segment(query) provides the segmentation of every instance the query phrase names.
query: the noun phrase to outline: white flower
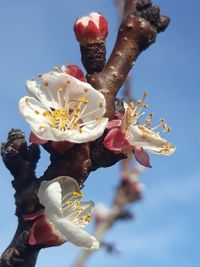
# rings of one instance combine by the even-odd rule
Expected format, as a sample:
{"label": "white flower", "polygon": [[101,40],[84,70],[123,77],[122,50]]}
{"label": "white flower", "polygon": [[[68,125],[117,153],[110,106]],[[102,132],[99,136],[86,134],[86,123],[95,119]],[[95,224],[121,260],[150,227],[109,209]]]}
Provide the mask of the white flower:
{"label": "white flower", "polygon": [[27,82],[27,89],[31,96],[23,97],[19,102],[19,108],[22,115],[30,125],[32,130],[37,137],[43,140],[62,141],[68,141],[74,143],[82,143],[95,140],[100,137],[103,133],[107,124],[108,119],[103,117],[105,111],[106,105],[104,96],[89,84],[81,81],[65,73],[64,72],[56,72],[51,72],[40,75],[41,83],[33,80]]}
{"label": "white flower", "polygon": [[153,113],[150,113],[149,117],[147,117],[144,124],[139,124],[139,120],[145,113],[141,113],[142,108],[147,108],[147,104],[144,104],[144,100],[148,93],[145,92],[142,99],[137,101],[139,102],[135,105],[132,101],[129,106],[125,103],[125,110],[126,108],[125,114],[122,120],[122,130],[125,134],[126,138],[130,144],[136,147],[142,148],[151,152],[158,154],[167,155],[171,155],[175,150],[175,146],[167,142],[167,140],[161,137],[159,133],[154,130],[161,128],[170,133],[171,129],[165,122],[164,119],[160,119],[160,123],[155,127],[151,128],[151,121],[154,115]]}
{"label": "white flower", "polygon": [[77,183],[72,177],[66,176],[62,176],[56,178],[51,181],[43,181],[40,186],[38,193],[39,200],[41,204],[45,207],[45,216],[54,228],[59,235],[59,237],[65,241],[69,241],[75,245],[81,247],[85,249],[96,250],[99,248],[99,242],[95,238],[84,231],[84,229],[90,221],[92,213],[94,208],[94,204],[92,201],[84,202],[80,203],[79,199],[83,197],[80,191]]}

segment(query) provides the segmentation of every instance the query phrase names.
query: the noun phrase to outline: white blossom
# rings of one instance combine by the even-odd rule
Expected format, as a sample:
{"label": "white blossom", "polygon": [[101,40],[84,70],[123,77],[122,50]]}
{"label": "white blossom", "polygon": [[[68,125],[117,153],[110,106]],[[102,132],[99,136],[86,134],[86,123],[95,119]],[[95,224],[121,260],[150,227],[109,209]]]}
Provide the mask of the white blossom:
{"label": "white blossom", "polygon": [[165,120],[161,118],[159,123],[156,127],[151,127],[152,119],[155,114],[152,113],[148,116],[143,124],[139,123],[139,119],[146,113],[142,112],[142,108],[147,108],[147,105],[143,102],[148,93],[145,92],[142,99],[137,101],[139,102],[136,105],[132,101],[129,106],[125,103],[125,110],[126,108],[125,114],[122,120],[122,130],[125,134],[126,138],[130,144],[136,147],[142,148],[149,151],[153,153],[165,155],[171,155],[175,150],[175,146],[167,142],[167,140],[161,137],[159,132],[155,131],[155,130],[163,127],[164,131],[170,132],[171,128],[166,124]]}
{"label": "white blossom", "polygon": [[92,201],[84,202],[80,202],[80,200],[83,196],[80,191],[78,185],[75,180],[71,177],[67,176],[62,176],[56,178],[51,181],[43,181],[40,186],[38,193],[40,203],[44,206],[45,210],[45,217],[51,224],[59,235],[59,237],[65,241],[68,241],[79,247],[81,247],[85,249],[96,250],[99,248],[99,243],[95,237],[89,235],[84,229],[90,221],[92,213],[94,208],[94,204]]}
{"label": "white blossom", "polygon": [[89,84],[81,81],[63,72],[54,71],[40,75],[41,82],[39,82],[32,80],[27,81],[27,89],[30,95],[22,98],[19,102],[19,108],[22,115],[29,124],[34,134],[39,138],[43,140],[62,141],[68,141],[74,143],[82,143],[95,140],[100,137],[103,133],[107,124],[108,119],[103,117],[106,109],[106,105],[104,96]]}

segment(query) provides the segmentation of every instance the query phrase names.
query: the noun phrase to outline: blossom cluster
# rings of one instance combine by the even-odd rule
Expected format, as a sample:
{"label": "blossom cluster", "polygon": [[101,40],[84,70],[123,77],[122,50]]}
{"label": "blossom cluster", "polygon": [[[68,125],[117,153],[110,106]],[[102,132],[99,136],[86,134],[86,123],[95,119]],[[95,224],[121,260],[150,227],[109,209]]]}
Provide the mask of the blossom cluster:
{"label": "blossom cluster", "polygon": [[[37,75],[37,79],[27,81],[26,86],[29,95],[20,99],[19,104],[19,110],[22,115],[31,128],[30,139],[31,142],[43,145],[47,143],[55,150],[59,153],[64,155],[75,144],[79,144],[93,142],[104,135],[103,143],[105,148],[115,153],[121,153],[126,154],[133,152],[137,161],[142,165],[146,167],[151,167],[149,157],[146,150],[157,154],[171,155],[176,148],[159,135],[161,133],[154,131],[160,127],[169,132],[171,129],[162,118],[160,122],[156,127],[151,127],[153,112],[148,116],[144,123],[140,123],[140,118],[144,115],[143,108],[148,108],[144,101],[147,94],[145,91],[143,98],[136,103],[132,102],[130,104],[124,103],[125,114],[116,114],[115,119],[111,120],[105,117],[106,109],[106,100],[103,94],[91,86],[87,81],[81,69],[75,65],[67,65],[69,66],[55,67],[53,71]],[[86,249],[95,250],[99,248],[99,243],[95,238],[86,233],[84,229],[90,221],[94,206],[93,201],[83,202],[79,202],[83,196],[76,181],[76,177],[63,176],[55,178],[50,181],[42,181],[37,194],[39,201],[43,208],[35,213],[23,215],[24,221],[31,221],[32,225],[29,235],[29,245],[37,245],[44,247],[60,245],[68,241],[78,246]],[[77,40],[82,45],[103,42],[108,34],[108,27],[107,22],[101,14],[94,12],[88,15],[90,16],[79,18],[74,25],[74,29]],[[96,216],[97,221],[102,219],[107,214],[107,210],[104,215]]]}
{"label": "blossom cluster", "polygon": [[[164,128],[165,131],[170,131],[170,128],[163,119],[158,126],[151,128],[151,121],[153,114],[146,118],[145,123],[139,125],[139,119],[145,114],[141,112],[142,108],[146,108],[144,101],[146,94],[135,105],[132,101],[129,105],[124,103],[126,113],[117,115],[116,119],[110,121],[104,116],[106,109],[106,101],[104,95],[88,84],[80,68],[74,65],[68,66],[56,67],[54,71],[38,75],[38,80],[28,80],[26,85],[30,96],[23,97],[19,102],[19,109],[22,115],[31,127],[30,141],[39,144],[51,143],[52,148],[63,154],[76,143],[84,143],[94,141],[106,133],[103,143],[106,148],[114,153],[122,153],[127,154],[132,151],[135,155],[137,161],[147,167],[151,167],[148,155],[145,150],[159,154],[168,155],[172,154],[175,148],[164,139],[160,137],[159,133],[154,131],[159,127]],[[68,182],[64,182],[59,177],[49,182],[45,181],[41,183],[38,194],[39,201],[44,206],[44,210],[39,211],[35,214],[28,215],[24,215],[24,220],[29,220],[33,221],[33,225],[30,231],[29,244],[43,247],[59,245],[67,241],[71,242],[76,245],[88,249],[97,249],[99,245],[97,240],[88,234],[83,229],[89,223],[94,205],[92,201],[82,203],[78,200],[82,197],[78,186],[75,191],[69,185],[69,180],[72,185],[71,179],[76,180],[68,177]]]}

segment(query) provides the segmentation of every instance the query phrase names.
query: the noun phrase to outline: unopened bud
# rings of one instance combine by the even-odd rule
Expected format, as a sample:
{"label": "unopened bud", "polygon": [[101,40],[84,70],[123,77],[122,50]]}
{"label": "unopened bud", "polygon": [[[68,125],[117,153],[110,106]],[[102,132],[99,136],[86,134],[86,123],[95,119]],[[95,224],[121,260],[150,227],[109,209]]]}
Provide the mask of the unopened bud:
{"label": "unopened bud", "polygon": [[94,43],[98,43],[99,42],[104,41],[108,33],[108,25],[107,21],[104,16],[96,12],[92,12],[87,16],[82,17],[78,19],[75,23],[74,27],[74,31],[76,36],[77,41],[82,45]]}
{"label": "unopened bud", "polygon": [[62,69],[64,72],[80,80],[80,81],[87,82],[86,78],[85,77],[83,72],[79,66],[75,65],[66,65],[68,66],[63,66]]}

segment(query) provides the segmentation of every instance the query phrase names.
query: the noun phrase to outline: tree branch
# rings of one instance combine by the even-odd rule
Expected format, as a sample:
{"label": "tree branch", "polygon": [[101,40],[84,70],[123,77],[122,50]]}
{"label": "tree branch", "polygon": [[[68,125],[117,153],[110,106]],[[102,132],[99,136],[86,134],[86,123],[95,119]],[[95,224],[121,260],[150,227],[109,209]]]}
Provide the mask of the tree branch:
{"label": "tree branch", "polygon": [[[126,79],[129,72],[136,60],[139,55],[152,44],[155,42],[156,36],[158,32],[165,30],[169,23],[169,18],[160,16],[159,11],[157,7],[150,7],[152,2],[148,1],[126,0],[124,8],[124,14],[115,45],[111,55],[104,69],[99,73],[95,73],[88,76],[88,80],[94,87],[105,95],[107,102],[107,112],[106,116],[113,118],[114,114],[113,103],[114,105],[114,100],[119,90],[123,83]],[[149,4],[145,3],[148,2]]]}

